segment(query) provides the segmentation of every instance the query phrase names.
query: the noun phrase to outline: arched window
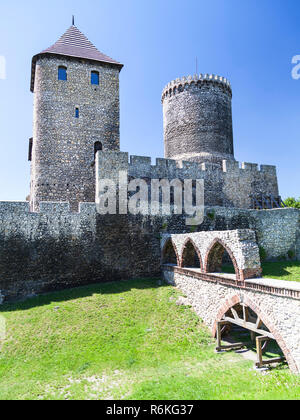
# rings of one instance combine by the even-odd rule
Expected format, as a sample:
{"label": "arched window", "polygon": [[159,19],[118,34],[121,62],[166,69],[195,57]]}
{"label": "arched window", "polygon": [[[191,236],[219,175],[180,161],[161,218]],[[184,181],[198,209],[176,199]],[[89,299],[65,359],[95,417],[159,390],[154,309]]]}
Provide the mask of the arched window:
{"label": "arched window", "polygon": [[197,252],[193,243],[189,240],[186,244],[183,251],[182,258],[182,267],[191,268],[201,268],[201,265],[199,257]]}
{"label": "arched window", "polygon": [[67,79],[67,68],[63,66],[60,66],[58,69],[58,80],[61,80],[66,81]]}
{"label": "arched window", "polygon": [[94,143],[94,158],[96,157],[96,153],[99,151],[102,151],[103,147],[102,148],[102,143],[98,141]]}
{"label": "arched window", "polygon": [[230,250],[225,248],[222,243],[217,240],[210,248],[206,257],[206,273],[227,273],[231,274],[235,273],[235,274],[238,279],[239,273],[238,267],[234,256]]}
{"label": "arched window", "polygon": [[177,258],[173,244],[170,238],[165,245],[162,254],[162,264],[169,264],[178,266],[177,265]]}
{"label": "arched window", "polygon": [[94,85],[99,85],[99,72],[95,71],[92,71],[91,74],[91,84]]}
{"label": "arched window", "polygon": [[79,108],[75,108],[75,118],[79,118]]}

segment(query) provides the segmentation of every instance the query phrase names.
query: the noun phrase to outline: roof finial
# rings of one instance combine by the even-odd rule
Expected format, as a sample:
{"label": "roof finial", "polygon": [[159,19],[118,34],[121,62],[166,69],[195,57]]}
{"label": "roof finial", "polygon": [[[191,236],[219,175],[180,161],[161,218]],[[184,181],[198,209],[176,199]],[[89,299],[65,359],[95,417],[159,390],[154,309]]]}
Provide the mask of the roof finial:
{"label": "roof finial", "polygon": [[75,19],[73,14],[72,17],[72,26],[75,26]]}

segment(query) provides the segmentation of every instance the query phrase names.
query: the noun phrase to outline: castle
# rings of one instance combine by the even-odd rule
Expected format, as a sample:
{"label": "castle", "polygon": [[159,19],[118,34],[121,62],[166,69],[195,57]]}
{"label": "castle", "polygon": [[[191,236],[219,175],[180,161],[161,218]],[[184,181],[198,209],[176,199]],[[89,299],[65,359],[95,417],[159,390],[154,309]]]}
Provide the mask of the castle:
{"label": "castle", "polygon": [[[34,95],[33,137],[29,141],[29,159],[31,163],[30,202],[0,202],[0,290],[4,299],[13,299],[55,289],[101,281],[160,275],[161,264],[160,236],[162,231],[173,233],[185,233],[188,229],[182,215],[99,215],[96,210],[97,185],[100,179],[112,177],[120,170],[127,170],[129,179],[142,178],[148,182],[154,179],[204,179],[205,219],[196,231],[222,231],[245,228],[254,229],[259,246],[265,249],[267,258],[271,259],[293,252],[294,258],[300,258],[300,227],[298,210],[281,208],[275,166],[239,163],[234,158],[231,100],[233,91],[227,79],[212,75],[198,75],[177,79],[166,86],[162,94],[164,125],[165,159],[159,158],[153,166],[149,157],[132,156],[120,151],[120,131],[119,74],[123,65],[100,52],[73,24],[55,44],[33,57],[31,72],[31,90]],[[272,209],[261,211],[266,205]]]}
{"label": "castle", "polygon": [[[32,211],[39,210],[39,202],[48,201],[69,202],[73,211],[78,211],[79,202],[95,202],[95,159],[97,151],[109,152],[120,152],[119,112],[119,74],[123,65],[99,52],[83,34],[73,24],[54,45],[32,58],[31,90],[34,95],[34,114],[33,137],[30,141],[31,179],[30,206]],[[162,97],[164,121],[165,160],[158,159],[156,166],[151,166],[151,158],[132,156],[128,166],[129,176],[139,178],[204,179],[205,205],[245,208],[253,208],[255,202],[261,202],[261,197],[273,198],[273,202],[279,202],[279,197],[276,170],[274,166],[262,165],[259,171],[257,164],[243,163],[241,169],[234,157],[231,100],[232,92],[229,82],[225,78],[211,75],[197,75],[193,77],[178,79],[168,84],[164,90]],[[116,169],[123,164],[124,155],[114,153],[114,161],[109,166]],[[103,170],[101,176],[105,178]]]}

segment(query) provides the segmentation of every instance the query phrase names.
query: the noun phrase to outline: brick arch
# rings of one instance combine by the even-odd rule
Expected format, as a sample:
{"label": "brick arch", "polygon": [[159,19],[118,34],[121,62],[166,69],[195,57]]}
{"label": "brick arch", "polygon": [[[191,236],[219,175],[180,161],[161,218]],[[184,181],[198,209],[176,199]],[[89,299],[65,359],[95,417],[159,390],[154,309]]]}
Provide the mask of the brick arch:
{"label": "brick arch", "polygon": [[188,244],[191,243],[198,257],[200,264],[200,268],[202,272],[204,270],[203,261],[201,253],[199,249],[195,243],[191,238],[187,238],[182,248],[180,262],[180,267],[183,267],[184,252]]}
{"label": "brick arch", "polygon": [[[205,273],[209,273],[209,265],[211,257],[211,252],[212,254],[213,250],[218,244],[227,251],[232,261],[235,271],[236,275],[236,279],[237,281],[241,280],[243,281],[244,280],[242,270],[240,270],[235,257],[233,253],[229,247],[220,239],[219,238],[215,238],[207,250],[206,253],[204,261],[204,271]],[[214,256],[217,258],[218,256],[219,255]],[[218,251],[216,248],[216,252]]]}
{"label": "brick arch", "polygon": [[292,355],[280,333],[273,323],[266,314],[256,303],[252,301],[249,297],[245,296],[242,299],[241,296],[235,295],[225,301],[218,312],[213,327],[212,333],[214,337],[216,336],[217,324],[222,319],[226,312],[239,303],[243,303],[250,307],[251,310],[256,313],[265,325],[273,335],[278,344],[282,351],[285,357],[290,369],[294,372],[298,372],[298,368],[296,363]]}
{"label": "brick arch", "polygon": [[175,254],[176,255],[177,265],[178,266],[180,266],[180,258],[178,253],[177,248],[173,241],[171,237],[169,237],[165,242],[163,248],[162,247],[161,258],[161,265],[163,265],[164,256],[167,246],[171,243],[172,246]]}

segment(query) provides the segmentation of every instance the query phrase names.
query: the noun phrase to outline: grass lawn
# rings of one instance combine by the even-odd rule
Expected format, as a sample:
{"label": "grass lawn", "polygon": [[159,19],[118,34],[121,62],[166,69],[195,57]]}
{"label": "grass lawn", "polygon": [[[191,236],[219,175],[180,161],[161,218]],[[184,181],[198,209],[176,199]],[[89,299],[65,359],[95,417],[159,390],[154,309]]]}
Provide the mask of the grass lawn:
{"label": "grass lawn", "polygon": [[[262,263],[263,277],[268,278],[272,278],[281,280],[294,281],[300,282],[300,261],[294,262],[296,261],[290,262],[282,261],[280,262],[268,262]],[[234,269],[232,265],[228,266],[223,266],[221,271],[228,273],[234,273]]]}
{"label": "grass lawn", "polygon": [[263,270],[263,276],[267,278],[272,278],[282,280],[295,281],[300,282],[300,261],[296,262],[267,262],[262,264]]}
{"label": "grass lawn", "polygon": [[0,399],[174,399],[299,399],[300,378],[290,373],[285,365],[264,374],[253,370],[253,363],[232,352],[221,354],[214,354],[215,343],[206,328],[198,319],[190,308],[176,305],[178,291],[169,285],[158,286],[157,280],[136,280],[111,284],[89,286],[47,295],[16,304],[7,304],[1,307],[1,314],[6,320],[7,334],[0,351]]}

